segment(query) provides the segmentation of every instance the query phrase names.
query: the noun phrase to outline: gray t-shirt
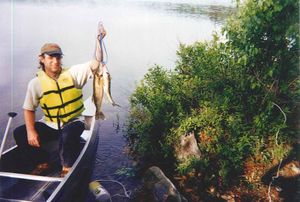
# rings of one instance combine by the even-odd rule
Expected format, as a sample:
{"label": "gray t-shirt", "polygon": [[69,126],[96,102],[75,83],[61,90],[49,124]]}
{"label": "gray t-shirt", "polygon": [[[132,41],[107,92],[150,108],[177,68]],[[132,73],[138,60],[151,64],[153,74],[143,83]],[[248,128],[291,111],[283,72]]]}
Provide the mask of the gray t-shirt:
{"label": "gray t-shirt", "polygon": [[[29,110],[32,111],[36,111],[39,105],[39,101],[42,96],[42,88],[39,80],[38,77],[34,77],[29,83],[27,89],[25,100],[23,105],[23,109]],[[69,71],[73,79],[75,87],[80,89],[84,88],[83,87],[86,83],[88,79],[92,74],[91,67],[92,61],[89,61],[89,62],[72,66],[66,71]],[[57,123],[49,122],[45,120],[45,116],[40,121],[40,122],[44,122],[46,124],[50,127],[56,129],[58,129]],[[77,117],[79,118],[74,120],[83,120],[83,117]]]}

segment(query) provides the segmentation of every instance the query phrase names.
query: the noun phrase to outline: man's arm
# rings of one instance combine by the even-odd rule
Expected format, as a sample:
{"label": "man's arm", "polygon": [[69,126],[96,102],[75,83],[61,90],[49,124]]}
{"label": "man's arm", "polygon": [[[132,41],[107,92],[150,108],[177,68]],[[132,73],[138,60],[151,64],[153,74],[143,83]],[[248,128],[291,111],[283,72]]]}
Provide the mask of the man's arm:
{"label": "man's arm", "polygon": [[35,128],[35,111],[32,111],[24,109],[24,117],[26,126],[27,134],[28,144],[35,147],[40,147],[40,140],[37,132]]}
{"label": "man's arm", "polygon": [[94,57],[94,58],[91,63],[90,66],[91,71],[93,72],[98,69],[99,66],[101,61],[102,61],[103,57],[102,49],[100,48],[100,44],[98,39],[97,38],[96,43]]}
{"label": "man's arm", "polygon": [[100,38],[101,40],[106,36],[106,32],[103,26],[100,26],[98,29],[98,33],[96,41],[95,51],[94,56],[94,60],[92,62],[90,67],[92,71],[96,70],[99,66],[101,61],[102,63],[103,59],[103,51],[100,45]]}
{"label": "man's arm", "polygon": [[101,62],[103,57],[103,53],[101,48],[100,45],[99,39],[101,33],[102,39],[106,36],[106,32],[104,28],[98,30],[96,42],[95,47],[94,57],[93,60],[92,60],[87,63],[75,65],[72,66],[69,70],[74,80],[76,89],[77,88],[81,88],[86,84],[87,80],[91,75],[92,72],[98,71],[99,74],[101,74],[102,68],[99,68]]}

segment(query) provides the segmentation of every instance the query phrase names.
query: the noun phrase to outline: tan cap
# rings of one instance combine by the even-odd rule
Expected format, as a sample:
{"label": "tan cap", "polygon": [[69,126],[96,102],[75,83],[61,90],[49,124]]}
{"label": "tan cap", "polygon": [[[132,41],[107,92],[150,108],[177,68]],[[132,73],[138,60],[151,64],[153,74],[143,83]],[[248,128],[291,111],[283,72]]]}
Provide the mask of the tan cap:
{"label": "tan cap", "polygon": [[63,54],[61,49],[59,45],[54,43],[47,43],[43,45],[41,49],[41,53],[40,55],[46,54],[50,55],[57,54],[61,55]]}

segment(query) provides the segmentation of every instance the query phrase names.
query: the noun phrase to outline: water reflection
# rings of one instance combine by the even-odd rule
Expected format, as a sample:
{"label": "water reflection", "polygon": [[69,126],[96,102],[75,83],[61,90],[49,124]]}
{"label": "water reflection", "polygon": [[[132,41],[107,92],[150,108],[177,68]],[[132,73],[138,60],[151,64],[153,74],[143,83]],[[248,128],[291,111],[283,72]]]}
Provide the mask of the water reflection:
{"label": "water reflection", "polygon": [[165,12],[169,14],[188,18],[208,18],[215,23],[219,24],[223,23],[227,16],[232,13],[236,10],[231,4],[225,5],[203,5],[195,4],[195,2],[191,4],[187,3],[162,2],[142,2],[138,4],[141,6],[147,7],[146,8],[155,10],[158,12]]}
{"label": "water reflection", "polygon": [[90,7],[99,6],[119,6],[124,8],[130,5],[130,7],[136,7],[155,10],[155,11],[160,13],[164,13],[190,18],[205,18],[207,17],[211,20],[216,23],[222,23],[229,14],[235,12],[235,8],[232,0],[221,0],[217,1],[211,0],[193,1],[183,0],[145,0],[83,0],[25,0],[15,0],[14,3],[37,4],[49,6],[53,6],[58,5],[62,6],[67,5],[82,5]]}

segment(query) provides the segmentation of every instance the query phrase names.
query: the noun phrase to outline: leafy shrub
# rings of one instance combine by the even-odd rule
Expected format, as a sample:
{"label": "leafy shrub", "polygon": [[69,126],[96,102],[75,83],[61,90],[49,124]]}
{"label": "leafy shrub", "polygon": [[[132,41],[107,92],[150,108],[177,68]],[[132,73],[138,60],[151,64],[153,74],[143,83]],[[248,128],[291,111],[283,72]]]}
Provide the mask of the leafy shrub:
{"label": "leafy shrub", "polygon": [[[299,96],[298,59],[299,46],[298,19],[299,19],[298,2],[294,0],[264,0],[254,1],[248,0],[244,5],[240,5],[237,14],[229,20],[223,30],[226,40],[222,42],[216,34],[211,42],[198,43],[188,46],[181,44],[178,53],[179,58],[174,71],[168,71],[159,66],[151,68],[132,95],[130,100],[132,107],[128,128],[128,137],[131,141],[133,149],[143,156],[173,158],[174,153],[173,149],[181,135],[192,131],[196,136],[203,159],[190,159],[178,166],[177,170],[183,173],[193,170],[205,171],[206,179],[214,180],[221,185],[229,185],[233,183],[232,176],[239,176],[243,171],[243,162],[248,157],[259,153],[267,159],[284,157],[288,153],[283,150],[283,143],[293,142],[295,138],[297,121],[290,121],[297,116]],[[274,140],[280,132],[279,140]],[[288,117],[286,122],[284,116]],[[274,141],[269,141],[272,137]],[[281,141],[278,145],[276,141]],[[267,147],[264,142],[268,142]]]}

